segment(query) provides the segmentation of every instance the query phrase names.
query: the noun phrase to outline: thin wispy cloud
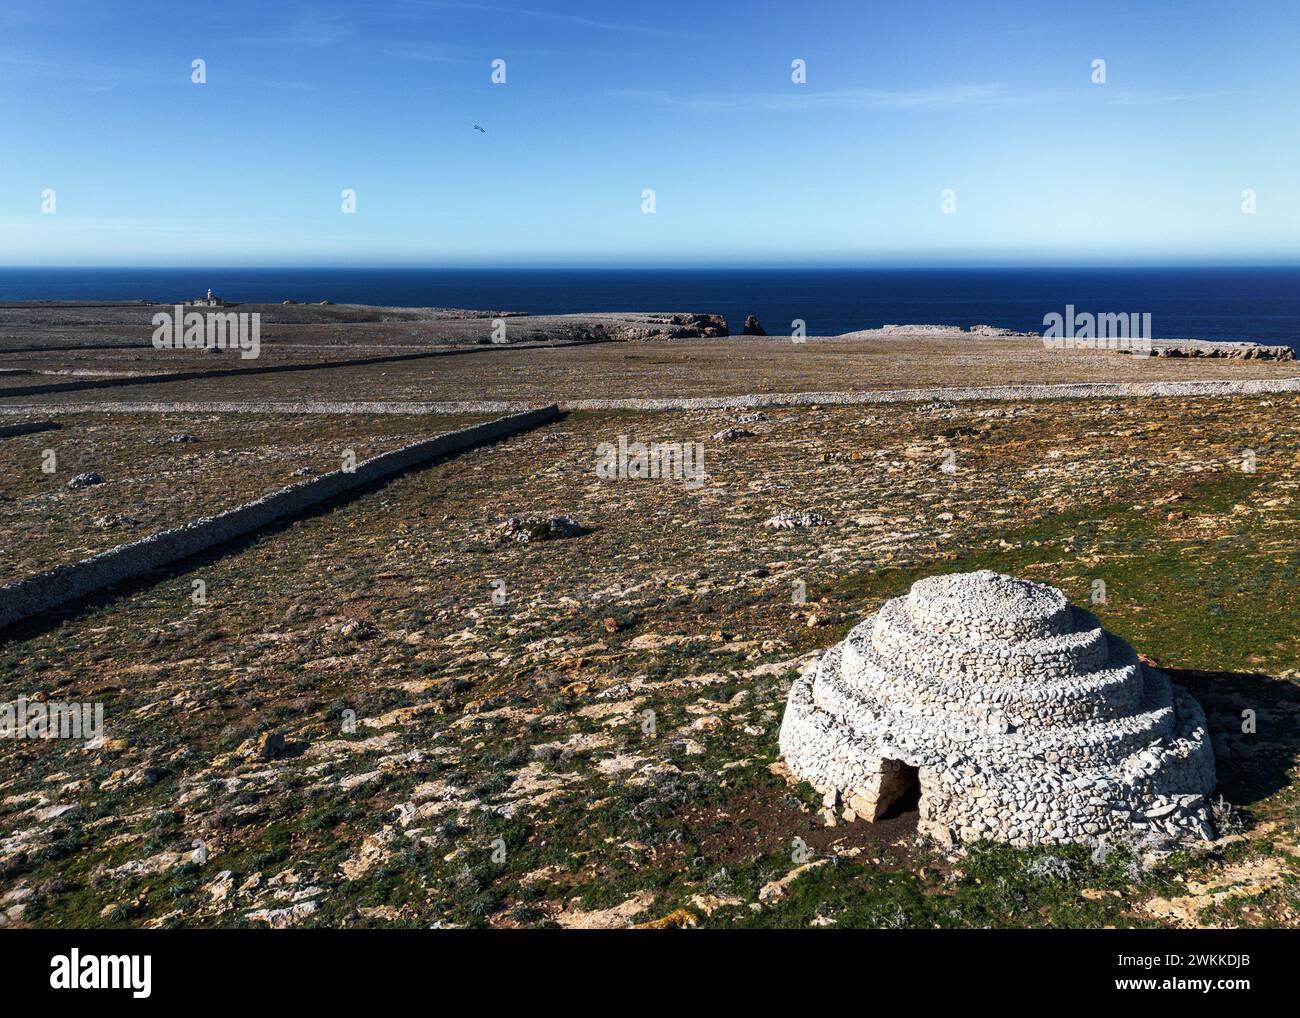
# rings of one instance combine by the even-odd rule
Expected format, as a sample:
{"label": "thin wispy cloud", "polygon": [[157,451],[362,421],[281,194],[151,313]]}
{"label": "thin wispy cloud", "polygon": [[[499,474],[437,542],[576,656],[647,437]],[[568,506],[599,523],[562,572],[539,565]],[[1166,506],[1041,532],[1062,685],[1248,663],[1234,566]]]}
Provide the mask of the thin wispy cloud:
{"label": "thin wispy cloud", "polygon": [[902,109],[938,108],[978,104],[1005,104],[1017,101],[1019,97],[1003,83],[969,84],[905,90],[891,90],[876,88],[855,88],[823,92],[811,92],[806,95],[773,94],[762,98],[761,103],[768,109],[791,109],[822,108],[845,109],[857,108]]}
{"label": "thin wispy cloud", "polygon": [[[615,33],[668,37],[675,33],[650,25],[611,21],[558,11],[449,0],[402,0],[394,6],[339,6],[327,3],[306,3],[279,10],[259,8],[256,16],[272,22],[272,26],[253,35],[248,42],[262,47],[307,50],[338,47],[352,42],[368,33],[389,29],[403,33],[418,32],[431,26],[436,27],[450,14],[481,15],[477,20],[487,27],[504,19],[524,19]],[[448,62],[432,54],[422,57],[417,46],[400,56],[432,62]]]}
{"label": "thin wispy cloud", "polygon": [[[769,92],[689,95],[657,90],[639,89],[608,90],[605,94],[615,98],[638,100],[662,105],[678,110],[702,113],[722,113],[748,110],[774,112],[805,112],[816,110],[938,111],[963,107],[1012,107],[1076,101],[1094,98],[1081,89],[1035,90],[1016,89],[1004,83],[979,83],[896,90],[864,87],[819,91],[796,89],[781,93]],[[1229,91],[1190,93],[1145,93],[1133,90],[1111,89],[1096,96],[1099,101],[1112,105],[1137,106],[1210,99],[1235,94]]]}
{"label": "thin wispy cloud", "polygon": [[674,34],[658,27],[637,23],[607,21],[559,11],[533,9],[467,2],[443,2],[439,0],[418,0],[410,6],[427,10],[462,11],[514,17],[522,17],[572,25],[599,30],[659,36],[666,36]]}
{"label": "thin wispy cloud", "polygon": [[407,60],[425,63],[448,64],[470,64],[481,63],[481,60],[473,60],[467,57],[449,55],[445,50],[436,47],[418,46],[401,46],[387,48],[381,51],[384,56],[396,59]]}
{"label": "thin wispy cloud", "polygon": [[1241,90],[1227,90],[1200,92],[1170,93],[1145,93],[1118,89],[1106,94],[1105,99],[1115,105],[1128,106],[1143,106],[1182,102],[1194,102],[1246,94]]}
{"label": "thin wispy cloud", "polygon": [[1003,84],[971,84],[922,89],[894,90],[874,88],[853,88],[822,91],[799,89],[781,93],[766,92],[688,95],[657,90],[637,89],[610,90],[605,93],[616,98],[638,99],[679,109],[700,112],[725,112],[749,109],[768,111],[806,111],[812,109],[922,109],[1022,101]]}
{"label": "thin wispy cloud", "polygon": [[[52,60],[35,58],[10,51],[0,51],[0,72],[10,67],[29,80],[40,77],[58,79],[82,92],[97,93],[109,91],[123,84],[153,85],[165,88],[174,87],[178,79],[188,81],[190,68],[187,62],[179,63],[177,71],[169,71],[157,65],[145,67],[127,64],[112,65],[81,59]],[[313,91],[318,86],[305,80],[268,78],[236,72],[216,79],[209,88],[235,87],[300,91]]]}

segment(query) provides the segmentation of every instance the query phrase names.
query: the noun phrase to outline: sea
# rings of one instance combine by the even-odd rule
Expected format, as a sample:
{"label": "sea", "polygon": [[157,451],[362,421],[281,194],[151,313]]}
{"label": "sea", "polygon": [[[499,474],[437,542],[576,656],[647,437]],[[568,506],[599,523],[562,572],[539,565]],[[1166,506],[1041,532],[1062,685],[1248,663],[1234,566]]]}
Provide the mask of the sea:
{"label": "sea", "polygon": [[1154,337],[1254,341],[1300,347],[1300,266],[1228,267],[804,268],[0,268],[0,300],[146,300],[172,303],[212,291],[229,302],[276,303],[284,300],[401,306],[481,308],[543,314],[609,311],[696,311],[723,314],[735,333],[752,313],[771,334],[788,334],[802,320],[807,335],[829,335],[892,324],[992,325],[1022,331],[1042,332],[1044,315],[1055,313],[1150,313]]}

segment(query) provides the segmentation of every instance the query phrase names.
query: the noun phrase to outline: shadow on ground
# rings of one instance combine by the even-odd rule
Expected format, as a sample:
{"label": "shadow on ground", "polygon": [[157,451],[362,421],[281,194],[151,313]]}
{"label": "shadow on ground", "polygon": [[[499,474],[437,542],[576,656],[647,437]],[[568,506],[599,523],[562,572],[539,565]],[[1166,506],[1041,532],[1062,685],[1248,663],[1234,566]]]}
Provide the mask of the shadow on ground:
{"label": "shadow on ground", "polygon": [[1260,673],[1166,669],[1171,678],[1190,692],[1204,707],[1216,756],[1219,791],[1233,804],[1248,809],[1292,783],[1291,772],[1300,760],[1300,688],[1295,683]]}

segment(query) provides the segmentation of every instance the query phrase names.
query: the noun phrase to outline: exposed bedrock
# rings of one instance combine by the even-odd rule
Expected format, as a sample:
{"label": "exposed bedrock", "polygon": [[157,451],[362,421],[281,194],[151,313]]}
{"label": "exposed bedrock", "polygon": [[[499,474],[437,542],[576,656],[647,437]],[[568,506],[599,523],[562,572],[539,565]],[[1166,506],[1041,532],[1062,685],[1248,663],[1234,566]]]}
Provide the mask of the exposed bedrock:
{"label": "exposed bedrock", "polygon": [[1266,360],[1291,361],[1295,359],[1295,352],[1287,345],[1271,345],[1253,342],[1181,340],[1157,341],[1152,344],[1151,354],[1158,357],[1187,358],[1222,358],[1236,360]]}
{"label": "exposed bedrock", "polygon": [[856,627],[792,687],[780,735],[780,750],[794,774],[845,803],[862,819],[877,819],[919,783],[919,830],[948,843],[989,839],[1018,845],[1082,842],[1149,833],[1171,838],[1212,838],[1208,796],[1215,784],[1214,759],[1200,706],[1163,673],[1142,664],[1127,643],[1104,630],[1091,612],[1072,606],[1058,589],[986,571],[926,578]]}

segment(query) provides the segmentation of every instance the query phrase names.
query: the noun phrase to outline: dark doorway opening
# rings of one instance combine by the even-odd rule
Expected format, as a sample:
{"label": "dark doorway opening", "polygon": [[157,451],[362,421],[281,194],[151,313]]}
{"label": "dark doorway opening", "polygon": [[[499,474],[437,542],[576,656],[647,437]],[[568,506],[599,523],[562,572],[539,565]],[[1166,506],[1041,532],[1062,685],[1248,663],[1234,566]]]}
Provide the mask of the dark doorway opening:
{"label": "dark doorway opening", "polygon": [[880,820],[894,818],[917,810],[919,806],[920,790],[919,769],[901,761],[885,762],[896,764],[897,770],[890,767],[889,779],[886,787],[882,788]]}

